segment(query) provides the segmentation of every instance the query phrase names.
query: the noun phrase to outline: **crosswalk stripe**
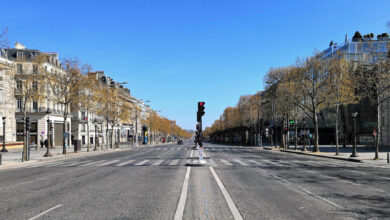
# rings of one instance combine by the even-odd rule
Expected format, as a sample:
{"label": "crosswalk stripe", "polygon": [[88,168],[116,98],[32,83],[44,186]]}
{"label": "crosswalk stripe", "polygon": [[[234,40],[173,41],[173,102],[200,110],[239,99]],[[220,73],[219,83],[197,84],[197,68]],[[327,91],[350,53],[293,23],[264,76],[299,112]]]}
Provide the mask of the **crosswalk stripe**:
{"label": "crosswalk stripe", "polygon": [[135,161],[136,160],[131,160],[127,161],[120,163],[114,166],[119,167],[120,167],[131,163]]}
{"label": "crosswalk stripe", "polygon": [[264,165],[260,163],[260,162],[252,160],[248,160],[251,162],[257,165]]}
{"label": "crosswalk stripe", "polygon": [[79,161],[72,163],[64,165],[64,167],[67,167],[76,165],[84,163],[90,162],[90,160],[86,161]]}
{"label": "crosswalk stripe", "polygon": [[30,167],[32,168],[41,167],[54,164],[63,163],[61,162],[55,161],[57,162],[52,162],[40,164],[32,166]]}
{"label": "crosswalk stripe", "polygon": [[169,163],[170,166],[177,165],[179,161],[179,159],[176,159],[172,161]]}
{"label": "crosswalk stripe", "polygon": [[155,161],[152,165],[154,166],[158,166],[165,160],[159,160]]}
{"label": "crosswalk stripe", "polygon": [[151,160],[145,160],[141,162],[140,162],[134,165],[137,166],[141,166],[148,162],[149,161]]}
{"label": "crosswalk stripe", "polygon": [[156,152],[157,151],[161,150],[161,148],[156,148]]}
{"label": "crosswalk stripe", "polygon": [[86,166],[95,164],[100,163],[105,161],[107,160],[98,160],[100,161],[96,161],[88,163],[81,165],[79,166]]}
{"label": "crosswalk stripe", "polygon": [[228,165],[229,166],[234,165],[228,161],[224,159],[220,159],[221,162],[225,164],[223,165]]}
{"label": "crosswalk stripe", "polygon": [[249,166],[249,165],[241,161],[242,160],[235,159],[234,161],[238,163],[243,166]]}
{"label": "crosswalk stripe", "polygon": [[109,161],[98,165],[96,166],[103,166],[115,163],[121,160],[111,160],[113,161]]}
{"label": "crosswalk stripe", "polygon": [[53,163],[49,165],[45,166],[42,167],[52,167],[62,165],[70,162],[62,161],[61,162]]}

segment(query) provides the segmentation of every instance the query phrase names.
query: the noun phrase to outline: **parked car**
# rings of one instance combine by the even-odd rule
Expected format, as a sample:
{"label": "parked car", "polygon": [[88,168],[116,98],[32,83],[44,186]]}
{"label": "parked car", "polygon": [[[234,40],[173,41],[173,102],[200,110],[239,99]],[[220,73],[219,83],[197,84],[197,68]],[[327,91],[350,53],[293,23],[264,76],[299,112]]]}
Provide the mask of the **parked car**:
{"label": "parked car", "polygon": [[176,144],[181,145],[183,144],[183,141],[182,140],[178,140],[178,143]]}

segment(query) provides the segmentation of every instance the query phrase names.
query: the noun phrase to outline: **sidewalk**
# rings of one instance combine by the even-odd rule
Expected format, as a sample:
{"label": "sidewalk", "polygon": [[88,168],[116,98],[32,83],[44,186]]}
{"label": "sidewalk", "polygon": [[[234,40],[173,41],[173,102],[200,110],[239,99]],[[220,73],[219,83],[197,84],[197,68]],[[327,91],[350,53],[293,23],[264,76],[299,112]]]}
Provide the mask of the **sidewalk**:
{"label": "sidewalk", "polygon": [[[63,156],[63,151],[62,147],[57,147],[54,149],[50,149],[50,153],[54,156],[50,157],[42,157],[46,152],[46,148],[42,149],[38,147],[39,149],[31,148],[30,153],[30,160],[28,161],[22,162],[22,149],[18,148],[19,149],[8,149],[9,152],[1,153],[2,157],[2,164],[0,165],[0,169],[5,168],[10,168],[22,166],[25,164],[37,163],[36,162],[49,160],[51,161],[56,160],[60,160],[68,158],[77,157],[82,157],[92,155],[129,149],[134,148],[131,146],[122,146],[119,148],[112,148],[106,149],[106,146],[103,146],[105,150],[101,150],[101,146],[98,147],[98,151],[93,151],[94,147],[95,146],[91,146],[90,152],[87,152],[87,146],[83,146],[79,152],[75,153],[73,147],[67,147],[67,154]],[[142,144],[138,147],[144,147]]]}
{"label": "sidewalk", "polygon": [[[387,162],[387,154],[390,150],[390,148],[384,148],[380,149],[379,156],[379,160],[374,160],[375,154],[375,150],[372,148],[367,148],[361,145],[357,146],[357,151],[358,157],[349,157],[352,153],[353,148],[352,146],[344,148],[343,149],[342,144],[339,148],[339,155],[337,156],[335,155],[336,151],[336,148],[333,144],[333,148],[331,145],[320,145],[319,148],[320,152],[315,152],[317,153],[312,152],[313,147],[307,147],[307,151],[302,151],[303,146],[298,146],[298,150],[294,150],[295,146],[290,145],[290,148],[286,150],[280,149],[281,152],[301,154],[313,156],[330,158],[355,162],[359,162],[366,163],[383,166],[390,166]],[[264,149],[275,150],[280,150],[276,148],[270,148],[265,147]]]}

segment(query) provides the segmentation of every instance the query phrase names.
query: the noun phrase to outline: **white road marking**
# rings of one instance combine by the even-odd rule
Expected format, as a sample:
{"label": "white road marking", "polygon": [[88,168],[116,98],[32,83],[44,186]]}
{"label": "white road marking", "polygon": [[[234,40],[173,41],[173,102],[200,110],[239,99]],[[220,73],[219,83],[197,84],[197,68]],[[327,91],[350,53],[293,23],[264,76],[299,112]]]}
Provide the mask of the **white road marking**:
{"label": "white road marking", "polygon": [[121,160],[111,160],[113,161],[109,161],[98,165],[97,166],[101,167],[99,166],[103,166],[115,163]]}
{"label": "white road marking", "polygon": [[119,167],[120,167],[131,163],[135,161],[136,160],[131,160],[127,161],[120,163],[114,166]]}
{"label": "white road marking", "polygon": [[228,161],[224,159],[220,159],[223,164],[224,162],[224,165],[228,165],[229,166],[234,165]]}
{"label": "white road marking", "polygon": [[92,162],[85,164],[79,166],[86,166],[95,164],[100,163],[105,161],[107,160],[102,160],[98,161]]}
{"label": "white road marking", "polygon": [[45,167],[52,167],[62,165],[70,162],[62,161],[61,162],[51,163],[50,165],[42,166]]}
{"label": "white road marking", "polygon": [[50,162],[36,165],[30,167],[32,168],[41,167],[54,164],[62,163],[62,161],[58,162],[59,161],[54,162]]}
{"label": "white road marking", "polygon": [[[320,196],[316,195],[309,191],[300,187],[297,187],[297,188],[310,195],[326,202],[336,207],[341,208],[342,208],[342,207],[335,203],[324,198]],[[275,178],[280,180],[288,184],[294,185],[292,183],[275,175],[272,176],[275,177]]]}
{"label": "white road marking", "polygon": [[242,220],[243,218],[237,208],[233,201],[228,192],[221,181],[216,173],[212,167],[209,167],[209,168],[215,179],[225,199],[232,214],[235,220]]}
{"label": "white road marking", "polygon": [[161,150],[161,148],[156,148],[156,152],[157,151]]}
{"label": "white road marking", "polygon": [[32,217],[27,220],[34,220],[46,214],[51,211],[60,207],[64,205],[61,204],[59,204],[46,210],[33,217]]}
{"label": "white road marking", "polygon": [[249,166],[249,165],[245,163],[238,159],[233,160],[243,166]]}
{"label": "white road marking", "polygon": [[155,161],[152,165],[153,166],[158,166],[165,160],[159,160]]}
{"label": "white road marking", "polygon": [[63,166],[66,167],[72,166],[84,163],[87,163],[91,161],[92,160],[87,160],[89,161],[79,161],[65,165]]}
{"label": "white road marking", "polygon": [[259,162],[252,160],[248,160],[251,162],[257,165],[264,165]]}
{"label": "white road marking", "polygon": [[140,162],[134,165],[137,166],[141,166],[148,162],[149,161],[151,160],[145,160],[141,162]]}
{"label": "white road marking", "polygon": [[169,163],[170,166],[177,165],[179,161],[179,159],[176,159],[172,161]]}
{"label": "white road marking", "polygon": [[310,195],[311,195],[330,204],[336,207],[341,208],[343,208],[337,204],[322,197],[314,194],[309,191],[308,191],[304,189],[300,189],[303,191]]}
{"label": "white road marking", "polygon": [[177,207],[174,218],[174,220],[182,220],[184,212],[185,205],[187,197],[188,185],[190,175],[191,167],[187,167],[187,170],[185,176],[181,193]]}
{"label": "white road marking", "polygon": [[191,150],[190,158],[191,157],[193,156],[193,150]]}

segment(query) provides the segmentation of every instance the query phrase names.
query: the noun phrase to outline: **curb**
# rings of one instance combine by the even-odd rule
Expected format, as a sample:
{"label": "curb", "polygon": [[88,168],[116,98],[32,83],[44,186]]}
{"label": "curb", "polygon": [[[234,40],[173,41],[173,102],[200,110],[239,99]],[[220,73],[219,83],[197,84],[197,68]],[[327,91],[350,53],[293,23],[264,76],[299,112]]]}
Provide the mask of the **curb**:
{"label": "curb", "polygon": [[313,154],[302,152],[298,152],[287,150],[279,150],[282,152],[292,153],[296,154],[312,156],[319,157],[328,158],[332,159],[348,161],[353,162],[363,163],[363,161],[359,159],[349,158],[341,158],[332,156],[322,155]]}

